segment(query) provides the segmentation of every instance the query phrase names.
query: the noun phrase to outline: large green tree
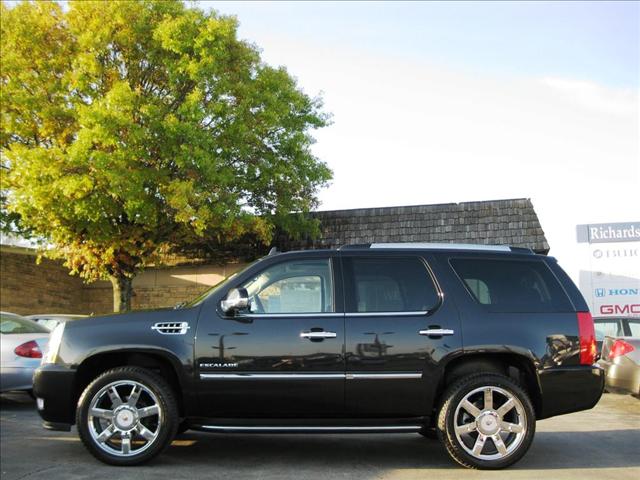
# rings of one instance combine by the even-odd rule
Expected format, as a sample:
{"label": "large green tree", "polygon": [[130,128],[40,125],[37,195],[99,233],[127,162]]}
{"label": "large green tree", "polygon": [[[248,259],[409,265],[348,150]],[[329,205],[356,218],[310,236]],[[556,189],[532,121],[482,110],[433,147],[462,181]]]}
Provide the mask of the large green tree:
{"label": "large green tree", "polygon": [[132,278],[146,266],[174,248],[201,243],[224,245],[249,234],[268,244],[276,226],[295,233],[310,226],[303,215],[317,204],[316,191],[331,179],[331,171],[311,153],[311,131],[328,123],[319,100],[305,95],[284,68],[273,68],[262,62],[257,47],[237,38],[237,19],[185,5],[180,1],[69,2],[65,8],[50,2],[23,2],[13,7],[1,6],[1,128],[2,182],[6,211],[19,215],[20,225],[46,241],[49,254],[64,258],[71,271],[89,281],[108,277],[114,286],[114,310],[129,310]]}

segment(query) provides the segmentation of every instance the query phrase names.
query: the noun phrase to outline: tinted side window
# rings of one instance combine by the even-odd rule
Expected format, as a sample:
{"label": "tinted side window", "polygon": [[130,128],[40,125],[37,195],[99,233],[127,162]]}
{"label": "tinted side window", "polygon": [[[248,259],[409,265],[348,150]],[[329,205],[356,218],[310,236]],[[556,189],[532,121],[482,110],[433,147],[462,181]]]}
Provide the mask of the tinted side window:
{"label": "tinted side window", "polygon": [[333,286],[330,259],[314,259],[312,260],[295,260],[273,265],[265,269],[242,286],[247,289],[250,299],[250,308],[252,313],[268,314],[287,313],[320,313],[333,312]]}
{"label": "tinted side window", "polygon": [[542,261],[471,259],[454,259],[450,261],[454,269],[474,298],[481,304],[486,305],[490,311],[499,312],[571,312],[573,308],[564,291],[548,267]]}
{"label": "tinted side window", "polygon": [[346,257],[343,261],[347,283],[346,298],[346,307],[348,312],[385,312],[426,311],[438,304],[439,297],[430,275],[421,259],[417,257],[387,258]]}

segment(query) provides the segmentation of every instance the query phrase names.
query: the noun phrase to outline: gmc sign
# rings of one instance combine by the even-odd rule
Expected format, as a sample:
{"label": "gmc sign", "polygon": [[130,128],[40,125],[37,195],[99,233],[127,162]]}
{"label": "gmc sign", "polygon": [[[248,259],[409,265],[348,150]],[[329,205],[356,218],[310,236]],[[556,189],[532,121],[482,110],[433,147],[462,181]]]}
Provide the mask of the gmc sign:
{"label": "gmc sign", "polygon": [[640,314],[640,304],[628,304],[624,305],[600,305],[600,313],[604,315],[619,315]]}

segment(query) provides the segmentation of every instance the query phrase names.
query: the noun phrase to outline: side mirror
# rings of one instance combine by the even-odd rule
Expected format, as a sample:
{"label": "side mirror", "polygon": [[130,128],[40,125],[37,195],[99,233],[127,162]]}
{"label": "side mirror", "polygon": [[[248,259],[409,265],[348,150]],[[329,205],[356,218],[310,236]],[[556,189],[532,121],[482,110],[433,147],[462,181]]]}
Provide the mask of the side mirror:
{"label": "side mirror", "polygon": [[249,308],[250,302],[247,290],[244,288],[232,288],[228,293],[226,297],[222,300],[220,305],[221,309],[224,313],[235,313],[242,310],[246,310]]}

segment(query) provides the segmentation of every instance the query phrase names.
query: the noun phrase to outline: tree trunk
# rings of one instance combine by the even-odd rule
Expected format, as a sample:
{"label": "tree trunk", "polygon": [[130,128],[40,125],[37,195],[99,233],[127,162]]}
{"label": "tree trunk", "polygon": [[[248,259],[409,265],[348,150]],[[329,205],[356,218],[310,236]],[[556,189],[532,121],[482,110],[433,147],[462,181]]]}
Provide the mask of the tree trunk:
{"label": "tree trunk", "polygon": [[132,284],[133,279],[124,275],[116,275],[109,277],[113,287],[114,312],[125,312],[131,310]]}

